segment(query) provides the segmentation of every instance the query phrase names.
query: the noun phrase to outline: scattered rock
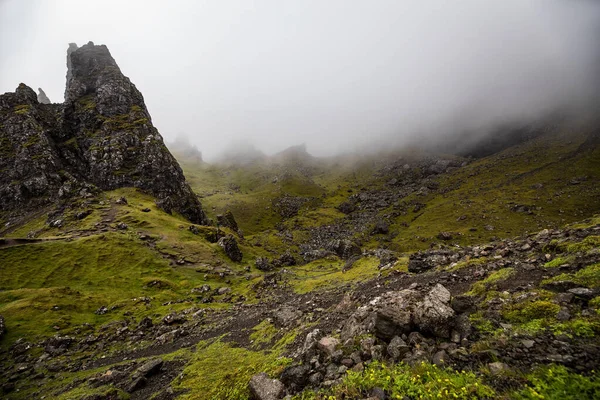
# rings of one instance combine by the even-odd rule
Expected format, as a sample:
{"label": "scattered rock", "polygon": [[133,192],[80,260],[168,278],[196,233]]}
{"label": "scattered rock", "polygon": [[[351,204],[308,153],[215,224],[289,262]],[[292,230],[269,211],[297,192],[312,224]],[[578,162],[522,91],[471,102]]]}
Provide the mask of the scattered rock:
{"label": "scattered rock", "polygon": [[284,305],[274,311],[273,315],[273,319],[276,326],[280,328],[284,327],[289,327],[295,322],[302,316],[302,312],[298,309],[292,306]]}
{"label": "scattered rock", "polygon": [[445,350],[440,350],[433,355],[432,359],[432,363],[438,366],[439,367],[445,366],[447,365],[449,361],[449,357]]}
{"label": "scattered rock", "polygon": [[262,271],[270,271],[275,268],[274,267],[271,263],[269,259],[266,257],[257,257],[255,264],[256,268]]}
{"label": "scattered rock", "polygon": [[597,292],[593,290],[588,288],[582,287],[577,287],[575,288],[569,289],[568,292],[569,293],[573,294],[576,298],[580,298],[586,300],[590,300],[595,297],[596,293]]}
{"label": "scattered rock", "polygon": [[327,356],[330,357],[334,354],[337,348],[340,344],[340,342],[338,339],[331,337],[324,337],[319,340],[317,344],[317,348]]}
{"label": "scattered rock", "polygon": [[266,373],[259,373],[251,378],[249,385],[250,392],[254,400],[277,400],[283,398],[285,391],[285,387],[283,383],[276,379],[270,379]]}
{"label": "scattered rock", "polygon": [[286,387],[288,391],[293,393],[301,391],[309,382],[309,376],[311,369],[309,365],[304,364],[287,367],[280,376],[280,379]]}
{"label": "scattered rock", "polygon": [[402,338],[396,335],[390,342],[387,348],[387,353],[394,361],[398,361],[402,359],[406,354],[410,352],[410,348]]}
{"label": "scattered rock", "polygon": [[173,324],[185,322],[185,317],[175,312],[174,312],[167,315],[163,318],[163,323],[167,325],[171,325]]}
{"label": "scattered rock", "polygon": [[135,374],[135,376],[148,378],[158,373],[163,365],[164,364],[163,359],[157,358],[148,361],[138,368]]}
{"label": "scattered rock", "polygon": [[389,232],[389,223],[383,220],[380,220],[376,222],[375,226],[372,231],[372,234],[388,234]]}
{"label": "scattered rock", "polygon": [[506,363],[499,362],[488,363],[488,367],[492,375],[498,375],[505,371],[509,369],[508,365],[504,364]]}

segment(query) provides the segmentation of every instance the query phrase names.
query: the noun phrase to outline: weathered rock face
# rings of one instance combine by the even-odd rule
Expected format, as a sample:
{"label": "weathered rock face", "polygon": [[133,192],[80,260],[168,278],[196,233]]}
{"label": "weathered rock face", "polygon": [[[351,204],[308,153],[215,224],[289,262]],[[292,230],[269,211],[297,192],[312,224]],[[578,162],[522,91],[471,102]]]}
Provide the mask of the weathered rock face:
{"label": "weathered rock face", "polygon": [[90,42],[80,48],[71,43],[67,53],[67,84],[64,105],[39,104],[35,93],[25,85],[20,85],[16,92],[0,96],[0,150],[1,154],[0,169],[4,171],[0,179],[0,206],[4,209],[22,208],[33,203],[38,204],[77,194],[83,189],[90,190],[94,187],[105,190],[129,186],[140,188],[157,198],[157,204],[167,212],[177,211],[194,223],[205,224],[207,220],[199,201],[187,183],[181,169],[164,144],[162,138],[152,123],[142,95],[131,81],[123,75],[105,45],[97,46]]}

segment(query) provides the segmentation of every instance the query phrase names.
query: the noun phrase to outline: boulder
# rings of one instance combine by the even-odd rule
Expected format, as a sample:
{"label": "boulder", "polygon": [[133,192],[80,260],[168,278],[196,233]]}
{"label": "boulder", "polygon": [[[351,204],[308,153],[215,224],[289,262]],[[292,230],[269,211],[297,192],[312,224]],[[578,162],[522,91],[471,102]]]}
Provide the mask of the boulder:
{"label": "boulder", "polygon": [[38,92],[37,99],[40,104],[51,104],[51,101],[43,90],[42,88],[38,88]]}
{"label": "boulder", "polygon": [[411,289],[406,289],[398,292],[389,292],[383,295],[376,304],[374,327],[374,332],[377,337],[388,341],[398,334],[409,333],[414,328],[414,319],[415,311],[421,296],[419,292]]}
{"label": "boulder", "polygon": [[262,271],[269,271],[273,269],[274,269],[274,267],[271,263],[269,259],[266,257],[257,257],[255,264],[256,268]]}
{"label": "boulder", "polygon": [[309,376],[311,369],[307,364],[303,364],[301,365],[297,365],[291,366],[285,369],[282,373],[280,377],[281,380],[287,388],[289,392],[294,393],[302,390],[309,382]]}
{"label": "boulder", "polygon": [[227,210],[224,214],[220,214],[216,216],[218,226],[226,227],[231,229],[233,231],[237,233],[239,229],[236,221],[231,211]]}
{"label": "boulder", "polygon": [[388,234],[389,232],[389,225],[386,221],[382,220],[378,220],[380,221],[377,221],[372,231],[372,234]]}
{"label": "boulder", "polygon": [[236,239],[231,235],[227,235],[227,236],[220,238],[218,242],[218,245],[223,248],[225,253],[233,262],[239,262],[243,259],[243,255],[238,246]]}
{"label": "boulder", "polygon": [[403,339],[396,335],[390,342],[387,348],[387,354],[396,362],[402,359],[406,354],[410,352],[410,348]]}
{"label": "boulder", "polygon": [[440,350],[433,355],[432,359],[432,363],[439,367],[446,366],[449,361],[449,357],[445,350]]}
{"label": "boulder", "polygon": [[250,380],[249,387],[251,395],[254,400],[277,400],[283,398],[285,391],[284,383],[276,379],[270,379],[265,372],[254,375]]}
{"label": "boulder", "polygon": [[159,358],[155,358],[157,359],[152,359],[148,361],[138,368],[135,374],[138,377],[143,377],[147,378],[152,376],[158,373],[163,365],[163,360]]}
{"label": "boulder", "polygon": [[322,332],[318,329],[314,329],[314,330],[307,334],[301,352],[305,359],[310,359],[314,355],[317,348],[317,344],[322,336],[323,336]]}
{"label": "boulder", "polygon": [[332,357],[336,351],[337,347],[340,345],[340,341],[338,339],[331,337],[323,337],[318,341],[317,346],[318,350],[324,354],[328,357]]}
{"label": "boulder", "polygon": [[438,337],[445,338],[449,338],[452,326],[452,321],[455,315],[454,310],[449,306],[450,294],[446,288],[438,284],[427,294],[422,302],[417,306],[415,314],[415,321],[418,328],[422,332],[430,333]]}
{"label": "boulder", "polygon": [[285,305],[273,311],[273,319],[276,326],[280,328],[284,327],[288,327],[298,320],[302,316],[302,312],[298,309],[292,306]]}
{"label": "boulder", "polygon": [[353,256],[361,255],[361,250],[359,246],[353,242],[347,239],[337,239],[328,243],[327,250],[331,251],[339,257],[343,259],[347,259]]}

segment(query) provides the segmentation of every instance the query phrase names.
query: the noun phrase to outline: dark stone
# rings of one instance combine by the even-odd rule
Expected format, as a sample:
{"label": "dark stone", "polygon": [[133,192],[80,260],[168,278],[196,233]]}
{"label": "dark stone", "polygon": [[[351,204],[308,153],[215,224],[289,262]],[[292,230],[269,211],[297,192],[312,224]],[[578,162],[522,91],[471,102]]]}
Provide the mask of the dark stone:
{"label": "dark stone", "polygon": [[235,232],[238,232],[239,229],[236,221],[231,211],[228,210],[225,214],[220,214],[216,216],[218,226],[225,227],[229,228]]}
{"label": "dark stone", "polygon": [[127,393],[132,393],[146,386],[147,382],[146,378],[142,376],[141,376],[133,379],[133,380],[127,388]]}
{"label": "dark stone", "polygon": [[360,247],[353,242],[347,239],[338,239],[330,242],[327,247],[327,250],[334,252],[338,256],[343,259],[347,259],[353,256],[358,256],[362,254]]}
{"label": "dark stone", "polygon": [[302,365],[290,366],[284,370],[280,377],[280,379],[283,383],[288,389],[288,392],[293,393],[300,391],[309,383],[309,379],[310,367],[304,364]]}
{"label": "dark stone", "polygon": [[140,366],[136,372],[136,375],[148,378],[158,373],[163,365],[163,360],[159,358],[151,360]]}
{"label": "dark stone", "polygon": [[185,317],[176,313],[177,312],[174,312],[167,315],[163,318],[163,323],[167,325],[172,325],[172,324],[185,322]]}
{"label": "dark stone", "polygon": [[421,273],[432,269],[435,265],[428,262],[425,258],[422,253],[413,253],[409,258],[408,271],[412,273]]}
{"label": "dark stone", "polygon": [[475,302],[472,296],[462,295],[457,295],[452,298],[451,302],[451,306],[456,313],[471,313],[475,311],[476,307]]}
{"label": "dark stone", "polygon": [[152,320],[148,317],[144,317],[139,323],[137,327],[137,329],[145,330],[150,328],[154,325],[153,324]]}
{"label": "dark stone", "polygon": [[388,399],[387,398],[385,391],[382,388],[378,387],[374,387],[374,388],[370,390],[369,395],[371,399],[384,400]]}
{"label": "dark stone", "polygon": [[449,232],[440,232],[437,236],[438,239],[447,241],[453,239],[453,234]]}
{"label": "dark stone", "polygon": [[280,266],[285,267],[297,265],[297,261],[296,260],[290,253],[287,252],[283,254],[278,258],[278,262]]}
{"label": "dark stone", "polygon": [[579,298],[585,300],[590,300],[596,296],[597,292],[594,290],[588,288],[582,287],[578,287],[570,289],[567,291],[572,294],[577,298]]}
{"label": "dark stone", "polygon": [[269,259],[266,257],[257,257],[255,264],[256,268],[262,271],[269,271],[273,269],[274,269],[274,267],[271,263]]}
{"label": "dark stone", "polygon": [[239,262],[242,260],[243,256],[239,248],[235,239],[231,234],[226,236],[219,239],[218,243],[223,249],[225,253],[231,260],[235,262]]}
{"label": "dark stone", "polygon": [[449,361],[449,357],[445,350],[440,350],[433,355],[432,359],[432,363],[438,366],[438,367],[445,366],[446,366]]}
{"label": "dark stone", "polygon": [[375,226],[372,231],[372,234],[388,234],[389,232],[389,225],[386,221],[382,220],[380,220],[376,222]]}
{"label": "dark stone", "polygon": [[406,343],[401,337],[395,336],[390,342],[387,348],[387,352],[390,357],[395,361],[401,360],[410,350],[409,346]]}

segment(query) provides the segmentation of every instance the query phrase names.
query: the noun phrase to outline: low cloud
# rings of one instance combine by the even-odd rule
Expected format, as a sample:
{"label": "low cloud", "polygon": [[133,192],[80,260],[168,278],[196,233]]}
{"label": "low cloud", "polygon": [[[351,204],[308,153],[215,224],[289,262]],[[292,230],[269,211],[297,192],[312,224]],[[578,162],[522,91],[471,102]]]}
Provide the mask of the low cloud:
{"label": "low cloud", "polygon": [[91,41],[106,44],[124,72],[142,90],[155,124],[168,142],[183,131],[209,161],[239,142],[250,143],[269,154],[303,142],[311,154],[326,155],[455,134],[464,130],[484,134],[500,124],[537,119],[558,114],[581,116],[598,108],[600,49],[600,2],[579,0],[427,1],[282,1],[278,0],[199,2],[182,0],[167,4],[158,1],[102,2],[62,1],[33,3],[8,0],[0,4],[0,91],[11,91],[22,81],[33,87],[42,87],[53,101],[63,101],[66,43]]}

